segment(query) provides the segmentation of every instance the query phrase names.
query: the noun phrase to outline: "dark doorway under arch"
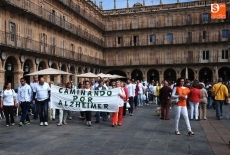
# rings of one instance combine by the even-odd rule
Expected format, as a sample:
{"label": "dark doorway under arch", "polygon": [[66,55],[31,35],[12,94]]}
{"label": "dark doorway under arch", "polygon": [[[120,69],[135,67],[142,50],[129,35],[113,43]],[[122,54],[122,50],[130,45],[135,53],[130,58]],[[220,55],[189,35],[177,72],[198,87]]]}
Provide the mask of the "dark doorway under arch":
{"label": "dark doorway under arch", "polygon": [[137,69],[133,70],[131,74],[131,78],[135,80],[142,80],[143,78],[143,74],[141,70]]}
{"label": "dark doorway under arch", "polygon": [[207,67],[202,68],[199,72],[199,81],[202,82],[207,83],[208,82],[212,82],[213,80],[213,73],[211,69]]}
{"label": "dark doorway under arch", "polygon": [[[188,80],[194,81],[193,80],[195,79],[194,75],[194,71],[190,68],[188,68]],[[181,77],[186,78],[186,68],[184,68],[181,72]]]}
{"label": "dark doorway under arch", "polygon": [[167,68],[164,72],[164,80],[166,80],[170,83],[172,83],[176,81],[176,71],[174,69],[170,68],[168,70]]}
{"label": "dark doorway under arch", "polygon": [[155,69],[150,69],[147,73],[147,81],[150,83],[153,79],[155,81],[159,81],[159,72]]}
{"label": "dark doorway under arch", "polygon": [[223,67],[219,69],[218,72],[218,76],[224,80],[222,81],[226,81],[225,82],[230,80],[230,68],[228,67]]}

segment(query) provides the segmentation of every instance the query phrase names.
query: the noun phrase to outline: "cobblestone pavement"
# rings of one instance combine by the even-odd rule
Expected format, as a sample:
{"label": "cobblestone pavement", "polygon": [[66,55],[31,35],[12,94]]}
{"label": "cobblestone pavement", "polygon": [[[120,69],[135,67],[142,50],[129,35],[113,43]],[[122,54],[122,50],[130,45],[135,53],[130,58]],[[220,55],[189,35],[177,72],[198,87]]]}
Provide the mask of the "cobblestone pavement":
{"label": "cobblestone pavement", "polygon": [[[49,126],[39,126],[39,121],[31,121],[31,124],[26,126],[21,127],[17,126],[19,118],[16,117],[16,122],[15,126],[5,127],[5,120],[0,120],[0,155],[6,155],[28,154],[39,155],[63,155],[67,154],[86,155],[142,155],[209,155],[230,155],[230,150],[228,144],[230,137],[230,120],[225,118],[219,121],[215,117],[215,111],[211,109],[208,110],[208,120],[196,121],[190,121],[192,128],[196,135],[189,137],[186,130],[185,124],[182,116],[180,123],[180,129],[181,135],[174,135],[174,119],[173,110],[170,111],[171,119],[169,120],[161,120],[155,114],[156,105],[151,104],[151,105],[142,107],[135,111],[133,116],[125,116],[123,125],[112,128],[109,120],[106,122],[101,122],[98,124],[93,123],[91,127],[86,126],[84,122],[78,119],[79,112],[75,112],[73,119],[68,121],[68,125],[57,127],[57,118],[56,121],[49,122]],[[224,110],[224,117],[227,111],[228,110]],[[227,109],[226,104],[223,109]],[[94,123],[95,118],[92,118]]]}

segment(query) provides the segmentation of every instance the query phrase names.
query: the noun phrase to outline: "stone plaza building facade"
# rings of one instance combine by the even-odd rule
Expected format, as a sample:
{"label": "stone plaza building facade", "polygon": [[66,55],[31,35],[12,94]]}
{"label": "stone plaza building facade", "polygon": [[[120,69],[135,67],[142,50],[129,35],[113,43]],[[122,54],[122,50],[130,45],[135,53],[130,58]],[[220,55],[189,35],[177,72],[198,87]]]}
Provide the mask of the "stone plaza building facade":
{"label": "stone plaza building facade", "polygon": [[[114,9],[108,10],[104,10],[101,2],[98,7],[94,2],[87,0],[47,0],[43,1],[37,0],[0,0],[0,50],[1,54],[0,77],[0,87],[7,81],[11,81],[15,89],[19,84],[19,78],[26,74],[49,67],[77,74],[88,72],[98,73],[101,72],[120,75],[136,79],[161,80],[166,79],[172,81],[181,76],[185,76],[185,68],[188,67],[188,77],[190,80],[197,79],[203,81],[215,81],[217,76],[223,77],[224,80],[230,80],[230,55],[228,47],[228,43],[230,39],[230,0],[198,1],[170,4],[162,4],[150,6],[145,6],[145,0],[141,3],[137,3],[130,7],[127,0],[127,7],[123,9],[116,9],[116,1],[114,1]],[[211,3],[225,3],[227,7],[227,14],[226,19],[222,20],[211,19],[210,10]],[[78,79],[74,76],[46,76],[47,81],[66,82],[71,80],[77,83]],[[32,80],[32,77],[27,77],[28,82]]]}

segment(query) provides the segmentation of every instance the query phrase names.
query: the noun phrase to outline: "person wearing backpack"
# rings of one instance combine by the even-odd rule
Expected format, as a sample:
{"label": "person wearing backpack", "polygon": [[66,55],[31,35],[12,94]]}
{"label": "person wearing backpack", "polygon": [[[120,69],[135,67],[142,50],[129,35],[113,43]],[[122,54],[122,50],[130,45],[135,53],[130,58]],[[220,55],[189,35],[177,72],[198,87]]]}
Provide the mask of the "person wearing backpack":
{"label": "person wearing backpack", "polygon": [[[1,94],[1,106],[4,110],[4,112],[6,119],[6,127],[7,127],[11,124],[13,127],[15,122],[14,119],[14,115],[13,110],[14,106],[16,107],[18,106],[16,100],[16,95],[14,90],[12,89],[11,88],[11,84],[12,83],[8,82],[4,85],[4,88]],[[10,115],[10,120],[9,118]]]}

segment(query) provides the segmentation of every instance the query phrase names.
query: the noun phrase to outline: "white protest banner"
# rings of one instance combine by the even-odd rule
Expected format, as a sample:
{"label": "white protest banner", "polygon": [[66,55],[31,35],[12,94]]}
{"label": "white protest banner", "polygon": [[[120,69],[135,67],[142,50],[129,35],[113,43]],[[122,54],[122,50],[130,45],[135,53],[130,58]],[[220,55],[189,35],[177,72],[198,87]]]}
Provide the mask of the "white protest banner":
{"label": "white protest banner", "polygon": [[118,106],[118,102],[119,96],[118,97],[119,89],[103,90],[94,90],[90,91],[78,89],[72,89],[64,88],[53,85],[51,85],[51,104],[54,109],[60,109],[72,111],[96,111],[113,112],[117,112],[119,108]]}

